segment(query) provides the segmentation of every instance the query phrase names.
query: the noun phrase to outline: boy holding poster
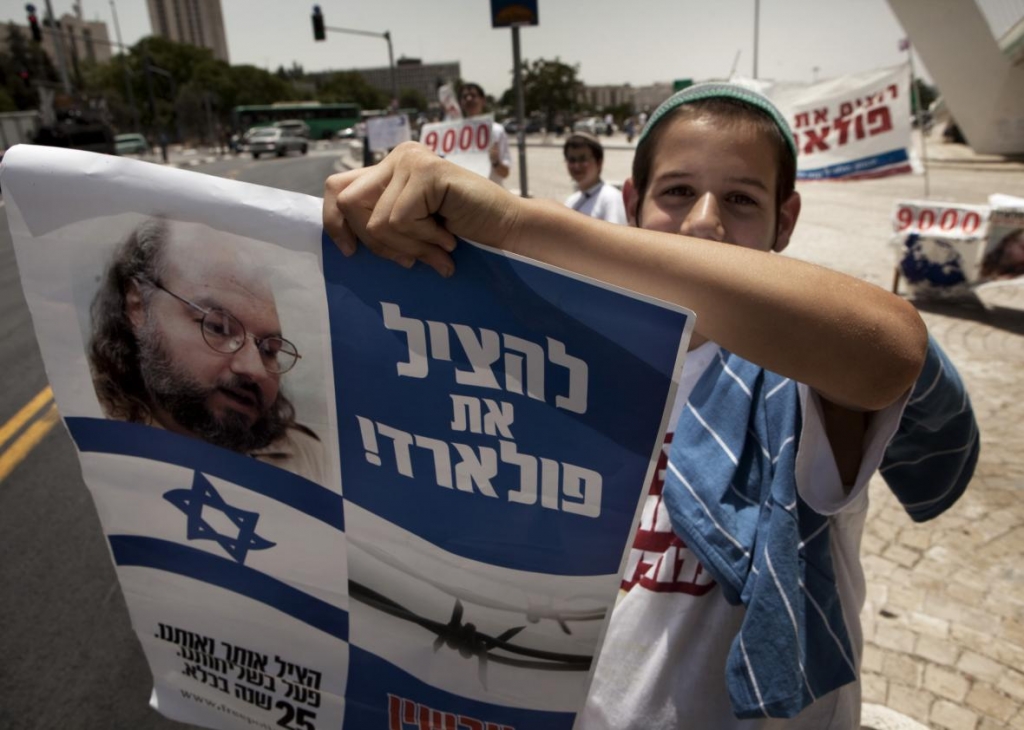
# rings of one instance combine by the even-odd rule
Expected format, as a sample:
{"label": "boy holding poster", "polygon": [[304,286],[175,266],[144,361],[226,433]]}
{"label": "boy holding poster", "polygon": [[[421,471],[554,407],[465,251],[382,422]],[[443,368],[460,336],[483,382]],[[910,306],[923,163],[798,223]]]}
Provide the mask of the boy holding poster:
{"label": "boy holding poster", "polygon": [[353,254],[358,239],[376,253],[409,268],[420,260],[447,277],[454,273],[455,235],[685,306],[698,315],[673,414],[674,429],[645,507],[580,726],[584,728],[859,728],[860,609],[865,595],[858,546],[866,517],[868,480],[878,466],[914,519],[930,519],[962,494],[977,457],[977,431],[965,392],[952,366],[929,339],[921,319],[908,303],[870,284],[772,252],[782,252],[791,238],[802,204],[794,188],[796,149],[787,123],[767,99],[735,85],[697,85],[678,93],[656,110],[641,136],[624,199],[631,228],[607,225],[550,202],[520,199],[494,188],[414,145],[401,146],[378,166],[328,178],[324,206],[324,226],[345,254]]}

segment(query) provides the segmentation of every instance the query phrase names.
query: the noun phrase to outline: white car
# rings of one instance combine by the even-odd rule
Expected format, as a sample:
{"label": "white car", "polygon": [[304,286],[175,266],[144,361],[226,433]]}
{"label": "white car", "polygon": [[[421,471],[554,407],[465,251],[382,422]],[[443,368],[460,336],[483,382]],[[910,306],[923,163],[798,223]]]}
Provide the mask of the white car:
{"label": "white car", "polygon": [[264,127],[253,130],[248,135],[248,149],[254,159],[258,159],[263,154],[271,154],[281,157],[292,151],[297,151],[305,155],[308,149],[308,142],[306,138],[296,136],[287,130],[276,127]]}
{"label": "white car", "polygon": [[615,131],[615,124],[607,125],[603,119],[595,116],[596,117],[588,117],[577,120],[573,125],[573,131],[582,132],[586,132],[594,136],[609,135]]}

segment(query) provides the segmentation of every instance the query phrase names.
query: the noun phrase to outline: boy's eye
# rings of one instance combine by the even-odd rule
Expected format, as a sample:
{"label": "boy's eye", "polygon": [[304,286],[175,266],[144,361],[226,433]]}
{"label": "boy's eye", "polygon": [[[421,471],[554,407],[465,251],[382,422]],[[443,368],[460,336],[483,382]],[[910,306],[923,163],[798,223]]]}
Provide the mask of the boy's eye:
{"label": "boy's eye", "polygon": [[688,186],[679,185],[667,188],[662,191],[662,195],[675,196],[689,196],[693,194],[692,188]]}
{"label": "boy's eye", "polygon": [[742,193],[735,193],[729,196],[730,202],[745,206],[758,206],[758,201],[747,195]]}

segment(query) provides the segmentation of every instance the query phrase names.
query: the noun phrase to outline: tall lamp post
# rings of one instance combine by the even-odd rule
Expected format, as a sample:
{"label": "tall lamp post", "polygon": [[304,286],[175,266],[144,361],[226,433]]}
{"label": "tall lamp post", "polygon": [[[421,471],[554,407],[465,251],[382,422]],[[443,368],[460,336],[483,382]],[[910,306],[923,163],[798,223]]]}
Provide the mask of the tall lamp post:
{"label": "tall lamp post", "polygon": [[753,78],[758,79],[758,62],[759,26],[759,12],[760,0],[754,0],[754,27],[753,50]]}
{"label": "tall lamp post", "polygon": [[[135,131],[141,131],[141,127],[138,110],[135,102],[134,93],[130,79],[130,74],[127,63],[127,54],[125,54],[125,83],[127,98],[131,109]],[[112,12],[118,47],[123,53],[123,45],[116,7],[114,0],[110,0],[110,4]]]}

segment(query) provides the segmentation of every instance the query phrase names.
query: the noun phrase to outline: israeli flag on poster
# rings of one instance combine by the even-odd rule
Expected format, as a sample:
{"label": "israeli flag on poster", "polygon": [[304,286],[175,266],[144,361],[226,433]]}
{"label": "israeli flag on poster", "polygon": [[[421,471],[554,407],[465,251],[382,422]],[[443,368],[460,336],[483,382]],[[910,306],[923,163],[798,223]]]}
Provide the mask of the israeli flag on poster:
{"label": "israeli flag on poster", "polygon": [[693,318],[690,313],[462,241],[455,252],[456,275],[447,281],[424,267],[405,272],[363,250],[346,260],[326,238],[323,250],[330,316],[349,556],[351,657],[346,720],[356,727],[413,728],[427,716],[439,727],[571,728],[584,701],[603,633],[613,606],[640,499],[651,479]]}

